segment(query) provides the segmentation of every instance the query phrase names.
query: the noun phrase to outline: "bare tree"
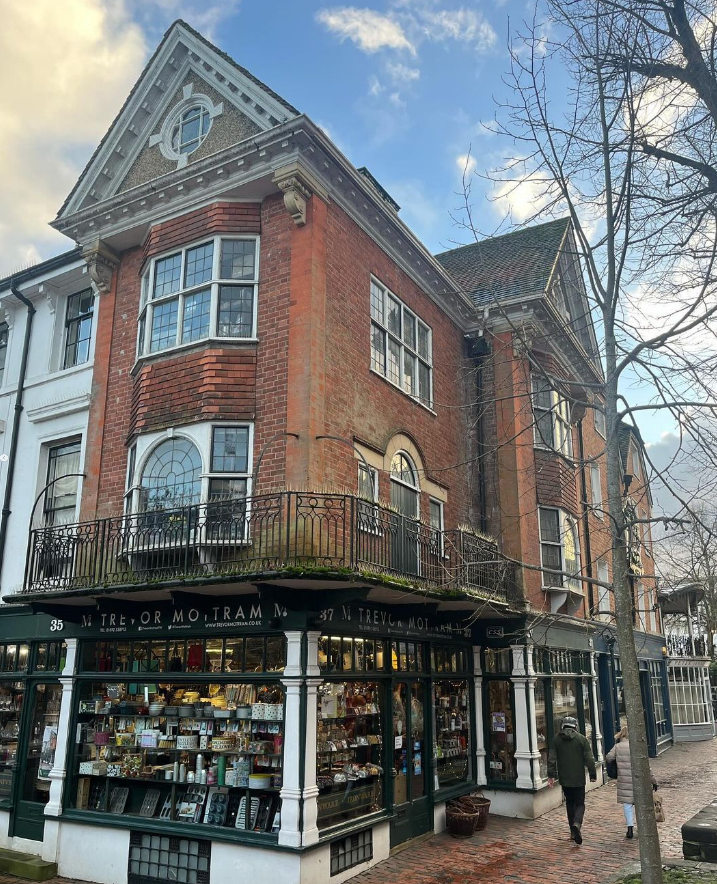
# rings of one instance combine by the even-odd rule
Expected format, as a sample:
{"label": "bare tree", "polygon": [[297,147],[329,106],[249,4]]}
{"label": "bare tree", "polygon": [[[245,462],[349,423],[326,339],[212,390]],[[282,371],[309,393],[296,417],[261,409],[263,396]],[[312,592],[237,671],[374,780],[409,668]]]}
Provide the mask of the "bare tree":
{"label": "bare tree", "polygon": [[[605,450],[608,486],[607,508],[612,534],[613,588],[630,739],[643,883],[662,884],[660,848],[653,803],[634,629],[628,540],[642,519],[624,506],[624,473],[619,438],[620,421],[635,422],[642,410],[671,415],[688,444],[698,447],[709,466],[717,464],[717,447],[699,414],[717,410],[714,316],[717,311],[717,180],[715,127],[717,123],[716,28],[713,13],[678,0],[539,0],[533,20],[511,42],[510,97],[498,113],[497,132],[514,143],[514,155],[500,170],[487,173],[501,199],[530,185],[535,210],[524,223],[569,214],[575,234],[576,251],[585,279],[592,317],[598,327],[603,381],[593,386],[590,407],[604,408],[607,427]],[[674,485],[669,469],[653,469],[653,479],[668,486],[678,504],[662,521],[678,521],[691,516],[692,496]],[[646,401],[630,405],[630,389],[639,386],[650,391]],[[467,211],[465,225],[479,238],[474,212]],[[488,309],[511,318],[498,297]]]}

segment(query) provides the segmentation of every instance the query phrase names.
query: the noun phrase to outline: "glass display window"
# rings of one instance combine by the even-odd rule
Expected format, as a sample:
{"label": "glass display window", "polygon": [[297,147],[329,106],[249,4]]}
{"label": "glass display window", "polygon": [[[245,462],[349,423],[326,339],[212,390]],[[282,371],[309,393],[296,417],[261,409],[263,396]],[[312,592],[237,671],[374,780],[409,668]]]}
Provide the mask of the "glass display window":
{"label": "glass display window", "polygon": [[11,799],[15,774],[19,760],[18,755],[21,717],[25,695],[25,683],[21,681],[15,681],[3,679],[0,683],[0,802],[6,802]]}
{"label": "glass display window", "polygon": [[517,778],[517,769],[515,759],[515,736],[514,707],[511,682],[507,679],[492,679],[487,682],[488,706],[488,777],[489,781],[513,784]]}
{"label": "glass display window", "polygon": [[26,747],[26,757],[22,790],[22,800],[41,803],[48,803],[51,783],[50,776],[54,763],[57,740],[62,688],[60,684],[37,684],[32,689],[32,707],[29,742]]}
{"label": "glass display window", "polygon": [[578,719],[578,682],[574,679],[552,678],[552,705],[554,734],[558,734],[561,728],[562,720],[568,716]]}
{"label": "glass display window", "polygon": [[484,672],[491,674],[510,674],[512,671],[512,653],[510,648],[494,649],[486,648],[484,652]]}
{"label": "glass display window", "polygon": [[318,688],[317,721],[317,750],[318,828],[325,828],[378,811],[384,806],[384,751],[381,718],[383,707],[383,685],[377,682],[357,681],[333,682],[326,681]]}
{"label": "glass display window", "polygon": [[458,784],[470,779],[470,743],[469,682],[465,680],[440,680],[433,682],[434,743],[435,775],[434,785],[436,789]]}
{"label": "glass display window", "polygon": [[[284,693],[279,683],[265,683],[164,681],[159,671],[156,681],[98,681],[82,679],[77,712],[77,738],[72,766],[72,781],[68,791],[70,807],[81,811],[127,815],[135,821],[142,818],[269,834],[278,832],[282,775],[284,720]],[[203,645],[208,659],[219,651],[219,644]],[[174,642],[164,646],[172,654]],[[187,656],[193,640],[188,639]]]}
{"label": "glass display window", "polygon": [[319,639],[318,650],[318,659],[319,669],[323,672],[352,673],[381,673],[385,671],[386,659],[386,642],[382,639],[322,635]]}
{"label": "glass display window", "polygon": [[540,754],[540,775],[542,779],[547,779],[548,762],[550,735],[548,724],[548,719],[546,691],[546,680],[537,678],[535,688],[535,713],[537,740],[537,748]]}

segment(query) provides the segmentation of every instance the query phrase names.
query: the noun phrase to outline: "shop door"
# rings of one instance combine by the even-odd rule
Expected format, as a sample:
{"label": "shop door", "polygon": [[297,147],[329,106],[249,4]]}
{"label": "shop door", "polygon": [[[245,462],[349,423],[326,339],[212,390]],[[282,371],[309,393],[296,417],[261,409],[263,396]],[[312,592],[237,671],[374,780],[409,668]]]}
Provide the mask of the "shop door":
{"label": "shop door", "polygon": [[414,681],[396,682],[393,687],[392,728],[393,752],[393,803],[394,817],[391,824],[391,846],[395,846],[433,829],[432,809],[428,793],[428,772],[429,760],[426,727],[426,700],[427,688],[422,682]]}
{"label": "shop door", "polygon": [[51,780],[49,774],[54,764],[62,689],[59,683],[39,683],[29,687],[31,710],[28,729],[20,749],[20,757],[18,797],[11,825],[11,835],[32,840],[42,841],[44,830],[44,810],[49,798]]}

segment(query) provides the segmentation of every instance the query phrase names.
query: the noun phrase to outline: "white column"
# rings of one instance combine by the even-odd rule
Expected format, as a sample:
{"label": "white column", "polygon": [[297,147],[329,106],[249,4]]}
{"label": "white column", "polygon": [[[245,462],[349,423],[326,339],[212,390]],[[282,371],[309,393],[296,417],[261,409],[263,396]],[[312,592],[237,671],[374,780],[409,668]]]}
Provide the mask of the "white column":
{"label": "white column", "polygon": [[302,679],[301,656],[302,633],[298,631],[286,632],[287,644],[287,664],[282,681],[286,694],[284,723],[283,762],[281,798],[281,822],[278,839],[278,844],[293,847],[301,847],[301,799],[300,766],[302,737],[300,720]]}
{"label": "white column", "polygon": [[483,716],[483,677],[481,665],[481,646],[473,646],[474,666],[474,705],[476,742],[475,747],[475,773],[478,786],[487,785],[486,766],[485,731]]}
{"label": "white column", "polygon": [[306,715],[304,737],[303,817],[302,845],[306,847],[319,842],[319,831],[317,825],[318,812],[317,759],[317,745],[318,687],[322,682],[318,661],[318,644],[321,633],[317,631],[307,631],[306,688]]}
{"label": "white column", "polygon": [[593,728],[596,740],[597,750],[596,763],[602,763],[604,756],[604,747],[600,721],[601,719],[600,708],[598,704],[598,689],[597,656],[595,652],[591,650],[590,656],[591,694],[593,717]]}
{"label": "white column", "polygon": [[532,766],[532,756],[529,740],[529,724],[530,714],[528,706],[527,675],[524,659],[525,649],[523,645],[510,646],[513,656],[513,676],[511,680],[514,687],[515,703],[515,754],[517,773],[516,788],[533,789]]}
{"label": "white column", "polygon": [[49,798],[44,810],[45,816],[59,817],[62,810],[63,787],[66,775],[67,756],[70,739],[69,729],[72,717],[72,695],[78,644],[78,639],[68,637],[65,641],[67,652],[65,666],[59,680],[62,688],[56,747],[53,767],[49,774],[51,782]]}
{"label": "white column", "polygon": [[533,645],[527,645],[525,658],[527,679],[526,683],[530,745],[532,780],[535,787],[540,787],[542,780],[540,769],[541,756],[538,746],[535,693],[537,679],[533,664]]}

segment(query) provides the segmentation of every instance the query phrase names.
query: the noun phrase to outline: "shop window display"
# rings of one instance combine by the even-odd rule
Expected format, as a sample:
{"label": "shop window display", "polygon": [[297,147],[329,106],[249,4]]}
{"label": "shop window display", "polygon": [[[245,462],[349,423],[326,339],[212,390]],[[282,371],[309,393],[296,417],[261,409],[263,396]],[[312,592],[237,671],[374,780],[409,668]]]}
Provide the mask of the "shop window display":
{"label": "shop window display", "polygon": [[558,734],[561,729],[562,720],[568,716],[578,719],[578,700],[576,688],[577,684],[576,679],[571,679],[553,678],[552,684],[553,730],[554,734]]}
{"label": "shop window display", "polygon": [[22,786],[22,800],[47,804],[51,784],[50,773],[54,765],[55,753],[57,740],[62,687],[58,684],[40,684],[34,686],[32,693],[32,710],[30,734],[25,765],[25,776]]}
{"label": "shop window display", "polygon": [[0,681],[0,801],[7,800],[11,798],[15,771],[18,763],[18,751],[21,715],[25,693],[25,684],[21,681]]}
{"label": "shop window display", "polygon": [[[75,783],[70,793],[75,809],[223,828],[267,833],[278,832],[283,746],[283,689],[277,684],[217,683],[167,683],[160,679],[156,682],[83,682],[80,693],[74,773]],[[206,656],[218,652],[214,640],[207,640]]]}
{"label": "shop window display", "polygon": [[513,701],[510,681],[506,679],[493,679],[488,681],[488,726],[489,730],[488,749],[488,777],[490,781],[497,782],[514,783],[517,778],[517,770],[515,760],[515,735]]}
{"label": "shop window display", "polygon": [[470,777],[470,727],[468,682],[464,680],[442,680],[433,682],[434,715],[434,728],[435,788],[440,788],[465,782]]}
{"label": "shop window display", "polygon": [[383,805],[383,738],[381,724],[382,700],[382,685],[374,682],[347,681],[343,682],[325,682],[318,688],[317,740],[318,826],[324,828],[380,810]]}
{"label": "shop window display", "polygon": [[537,678],[535,688],[535,712],[537,739],[537,745],[540,755],[540,775],[542,779],[547,779],[547,772],[549,748],[549,740],[548,719],[546,701],[546,697],[545,680]]}
{"label": "shop window display", "polygon": [[383,672],[385,667],[385,642],[381,639],[369,639],[322,635],[319,640],[318,651],[318,657],[319,667],[322,672],[355,673]]}

